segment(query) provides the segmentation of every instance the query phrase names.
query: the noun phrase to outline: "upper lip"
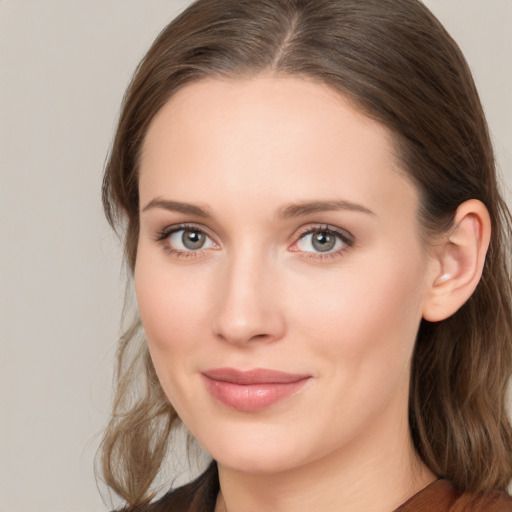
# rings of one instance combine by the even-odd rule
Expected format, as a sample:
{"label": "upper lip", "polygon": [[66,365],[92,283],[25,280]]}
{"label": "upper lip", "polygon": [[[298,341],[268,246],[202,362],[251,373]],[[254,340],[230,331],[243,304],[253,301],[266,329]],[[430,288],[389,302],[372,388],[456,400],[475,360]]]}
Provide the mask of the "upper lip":
{"label": "upper lip", "polygon": [[311,375],[303,374],[294,374],[275,370],[258,368],[249,370],[240,370],[232,368],[217,368],[207,370],[201,373],[207,377],[214,380],[242,385],[259,384],[281,384],[297,382],[311,377]]}

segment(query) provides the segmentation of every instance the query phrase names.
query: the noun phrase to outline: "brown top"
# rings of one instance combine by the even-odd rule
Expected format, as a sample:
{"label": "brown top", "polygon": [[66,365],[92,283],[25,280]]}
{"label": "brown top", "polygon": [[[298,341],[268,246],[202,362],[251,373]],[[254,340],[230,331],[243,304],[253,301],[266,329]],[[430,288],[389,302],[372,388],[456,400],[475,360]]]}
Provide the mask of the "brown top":
{"label": "brown top", "polygon": [[478,495],[469,493],[459,493],[448,480],[438,479],[412,497],[405,503],[398,508],[395,512],[512,512],[512,500],[506,493],[496,491]]}
{"label": "brown top", "polygon": [[[482,494],[460,493],[448,480],[438,479],[420,491],[393,512],[512,512],[512,498],[503,492],[497,491]],[[214,462],[197,480],[168,493],[156,502],[146,507],[131,509],[131,512],[170,512],[213,512],[219,487],[216,464]]]}

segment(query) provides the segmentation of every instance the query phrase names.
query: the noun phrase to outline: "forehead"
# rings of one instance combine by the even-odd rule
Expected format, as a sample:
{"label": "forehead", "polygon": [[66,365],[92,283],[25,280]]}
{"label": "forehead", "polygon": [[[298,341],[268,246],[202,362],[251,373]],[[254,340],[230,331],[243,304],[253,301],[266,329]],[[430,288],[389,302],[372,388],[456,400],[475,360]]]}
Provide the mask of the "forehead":
{"label": "forehead", "polygon": [[[314,142],[322,138],[327,142],[340,134],[340,128],[349,123],[354,136],[352,142],[358,138],[363,143],[363,137],[357,137],[364,130],[366,137],[373,135],[391,149],[392,137],[388,130],[358,110],[349,98],[328,86],[310,79],[276,74],[240,79],[204,79],[188,85],[178,90],[155,116],[150,125],[143,149],[147,148],[149,139],[155,139],[165,130],[169,136],[183,134],[191,125],[196,133],[214,138],[221,125],[227,130],[231,127],[241,129],[240,136],[244,134],[256,135],[265,132],[284,148],[288,140],[292,144],[301,135]],[[244,126],[235,126],[241,121]],[[343,133],[346,139],[349,133]]]}
{"label": "forehead", "polygon": [[[296,77],[260,76],[255,78],[225,80],[207,79],[186,86],[175,94],[157,114],[150,125],[143,148],[140,169],[140,197],[169,193],[192,200],[203,200],[221,187],[238,195],[247,189],[255,196],[298,200],[311,198],[311,194],[319,194],[328,199],[341,194],[346,200],[379,202],[395,200],[403,193],[415,196],[415,191],[398,166],[390,133],[385,127],[360,112],[347,98],[325,85]],[[298,197],[285,198],[286,191]]]}

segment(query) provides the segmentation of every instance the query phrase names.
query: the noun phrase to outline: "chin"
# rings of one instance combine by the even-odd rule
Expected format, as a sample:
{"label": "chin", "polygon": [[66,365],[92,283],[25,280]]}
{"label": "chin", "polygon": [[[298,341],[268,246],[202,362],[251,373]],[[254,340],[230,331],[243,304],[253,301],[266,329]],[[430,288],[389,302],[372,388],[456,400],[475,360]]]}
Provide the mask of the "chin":
{"label": "chin", "polygon": [[243,433],[241,424],[235,433],[225,433],[219,436],[213,436],[209,435],[206,443],[200,443],[203,447],[220,465],[235,471],[254,474],[266,474],[282,472],[301,464],[300,457],[301,452],[298,440],[290,439],[289,431],[286,436],[273,436],[260,431],[254,435],[247,431]]}
{"label": "chin", "polygon": [[277,474],[288,470],[295,466],[289,456],[283,454],[269,453],[265,451],[256,450],[252,453],[222,453],[218,459],[214,457],[218,464],[226,468],[242,473],[257,475]]}

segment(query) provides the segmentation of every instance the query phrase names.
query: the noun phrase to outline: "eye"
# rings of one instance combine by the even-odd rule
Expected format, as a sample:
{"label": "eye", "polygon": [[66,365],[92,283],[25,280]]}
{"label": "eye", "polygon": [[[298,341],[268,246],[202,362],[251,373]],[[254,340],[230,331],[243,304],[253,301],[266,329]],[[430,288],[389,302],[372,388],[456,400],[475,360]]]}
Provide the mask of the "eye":
{"label": "eye", "polygon": [[169,246],[173,249],[180,251],[197,251],[197,250],[210,248],[214,246],[213,241],[204,232],[197,229],[180,229],[170,234],[168,238]]}
{"label": "eye", "polygon": [[308,231],[301,235],[299,239],[293,247],[293,250],[308,253],[317,253],[321,254],[330,253],[337,253],[348,247],[353,246],[353,239],[349,234],[331,227],[319,227],[317,228],[308,230]]}
{"label": "eye", "polygon": [[218,246],[205,231],[195,226],[181,225],[167,228],[158,235],[157,241],[161,243],[166,251],[176,256],[181,257],[196,256],[206,250],[219,248]]}

